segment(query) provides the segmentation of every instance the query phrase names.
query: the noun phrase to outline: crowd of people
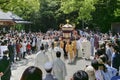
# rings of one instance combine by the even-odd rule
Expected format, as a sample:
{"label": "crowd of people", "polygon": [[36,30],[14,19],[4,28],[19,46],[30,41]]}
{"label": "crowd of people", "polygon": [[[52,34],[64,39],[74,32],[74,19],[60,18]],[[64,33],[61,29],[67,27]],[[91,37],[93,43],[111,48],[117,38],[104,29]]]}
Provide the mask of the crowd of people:
{"label": "crowd of people", "polygon": [[[26,33],[26,32],[22,30],[21,32],[15,31],[11,31],[7,33],[1,34],[0,35],[0,72],[1,80],[10,80],[11,74],[11,65],[16,63],[18,60],[18,62],[30,55],[35,54],[35,61],[34,66],[31,66],[26,69],[23,73],[20,80],[64,80],[67,75],[66,66],[64,61],[68,59],[68,65],[74,64],[75,61],[78,60],[85,58],[85,60],[87,60],[91,61],[91,65],[87,65],[84,70],[79,70],[75,73],[73,73],[73,78],[72,76],[71,80],[111,80],[113,76],[118,76],[120,73],[119,74],[120,60],[120,44],[119,37],[120,39],[120,34],[112,34],[111,32],[103,34],[104,33],[96,33],[92,31],[86,31],[78,30],[76,35],[74,37],[74,33],[73,32],[70,39],[66,39],[64,40],[62,35],[62,31],[54,31],[50,30],[45,33],[40,32],[32,33],[33,32]],[[93,59],[90,59],[92,55]]]}

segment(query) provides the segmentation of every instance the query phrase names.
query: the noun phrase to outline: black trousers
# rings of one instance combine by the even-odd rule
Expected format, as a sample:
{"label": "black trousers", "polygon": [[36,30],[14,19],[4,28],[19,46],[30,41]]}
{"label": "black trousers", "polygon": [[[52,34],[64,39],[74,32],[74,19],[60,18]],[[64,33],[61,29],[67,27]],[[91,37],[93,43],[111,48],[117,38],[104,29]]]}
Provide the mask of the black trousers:
{"label": "black trousers", "polygon": [[23,52],[23,54],[22,58],[25,58],[26,52]]}

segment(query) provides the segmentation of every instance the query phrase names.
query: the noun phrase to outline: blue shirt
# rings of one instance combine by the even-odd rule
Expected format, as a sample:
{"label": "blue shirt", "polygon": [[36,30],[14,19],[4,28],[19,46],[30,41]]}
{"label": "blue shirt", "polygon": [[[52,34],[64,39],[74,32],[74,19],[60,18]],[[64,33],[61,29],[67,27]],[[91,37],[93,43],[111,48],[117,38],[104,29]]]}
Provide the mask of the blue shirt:
{"label": "blue shirt", "polygon": [[120,76],[115,76],[110,79],[112,80],[120,80]]}

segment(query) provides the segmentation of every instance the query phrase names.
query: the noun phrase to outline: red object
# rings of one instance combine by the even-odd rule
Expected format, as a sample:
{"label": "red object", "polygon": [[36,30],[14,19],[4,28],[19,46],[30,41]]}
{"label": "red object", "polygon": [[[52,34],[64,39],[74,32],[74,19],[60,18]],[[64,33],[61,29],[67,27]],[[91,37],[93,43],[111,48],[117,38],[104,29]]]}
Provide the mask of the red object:
{"label": "red object", "polygon": [[31,49],[31,45],[30,44],[26,44],[28,45],[26,46],[29,51]]}
{"label": "red object", "polygon": [[16,50],[18,54],[20,51],[20,44],[16,44]]}

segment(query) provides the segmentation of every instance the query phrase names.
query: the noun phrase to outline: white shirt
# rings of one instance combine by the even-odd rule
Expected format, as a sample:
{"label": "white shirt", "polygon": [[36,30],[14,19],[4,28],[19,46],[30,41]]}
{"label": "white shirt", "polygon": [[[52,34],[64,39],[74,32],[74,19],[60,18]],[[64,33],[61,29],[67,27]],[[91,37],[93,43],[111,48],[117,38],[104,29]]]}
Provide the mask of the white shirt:
{"label": "white shirt", "polygon": [[26,52],[26,49],[27,43],[22,42],[24,43],[22,43],[23,51],[24,52]]}
{"label": "white shirt", "polygon": [[2,44],[0,47],[0,56],[2,57],[3,56],[3,52],[7,50],[8,50],[8,48],[5,44],[4,47]]}

